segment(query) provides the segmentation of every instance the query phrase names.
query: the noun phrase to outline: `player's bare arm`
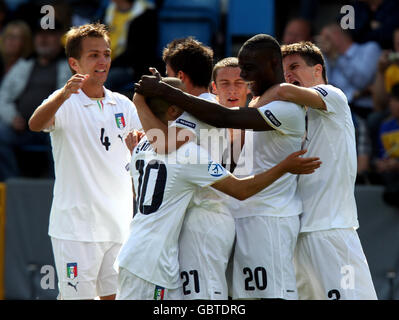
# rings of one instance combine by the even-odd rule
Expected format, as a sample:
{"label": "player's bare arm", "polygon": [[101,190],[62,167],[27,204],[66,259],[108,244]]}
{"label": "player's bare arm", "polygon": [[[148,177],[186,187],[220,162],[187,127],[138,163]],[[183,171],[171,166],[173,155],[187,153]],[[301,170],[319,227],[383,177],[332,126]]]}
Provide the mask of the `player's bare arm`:
{"label": "player's bare arm", "polygon": [[200,120],[205,122],[213,126],[221,128],[252,129],[258,131],[275,130],[267,124],[257,110],[250,108],[239,108],[233,110],[207,100],[199,98],[184,92],[165,83],[155,76],[142,76],[141,80],[135,84],[135,92],[147,96],[155,96],[160,97],[186,111],[190,113]]}
{"label": "player's bare arm", "polygon": [[143,128],[148,140],[152,145],[155,151],[160,154],[170,153],[180,148],[184,144],[189,141],[194,140],[194,135],[189,130],[178,128],[174,128],[176,132],[170,132],[170,129],[167,124],[163,122],[157,117],[153,113],[147,104],[143,95],[135,93],[133,97],[133,102],[135,105]]}
{"label": "player's bare arm", "polygon": [[54,119],[55,114],[62,104],[73,94],[77,94],[79,89],[81,88],[87,79],[88,79],[89,75],[75,74],[69,79],[65,85],[55,96],[50,99],[45,103],[39,106],[34,112],[29,120],[29,127],[31,131],[39,132],[46,128],[47,128],[54,124],[55,118]]}
{"label": "player's bare arm", "polygon": [[304,154],[308,150],[301,150],[291,154],[281,162],[270,169],[262,173],[242,179],[237,178],[233,175],[230,175],[226,178],[213,184],[212,187],[233,197],[239,200],[244,200],[256,194],[270,185],[286,173],[297,174],[310,174],[320,167],[321,163],[317,157],[307,158],[301,158],[300,156]]}
{"label": "player's bare arm", "polygon": [[289,83],[282,83],[273,86],[262,95],[258,98],[252,101],[250,106],[254,108],[258,108],[263,106],[273,101],[280,100],[292,102],[300,105],[322,110],[328,110],[323,100],[314,89],[297,86]]}

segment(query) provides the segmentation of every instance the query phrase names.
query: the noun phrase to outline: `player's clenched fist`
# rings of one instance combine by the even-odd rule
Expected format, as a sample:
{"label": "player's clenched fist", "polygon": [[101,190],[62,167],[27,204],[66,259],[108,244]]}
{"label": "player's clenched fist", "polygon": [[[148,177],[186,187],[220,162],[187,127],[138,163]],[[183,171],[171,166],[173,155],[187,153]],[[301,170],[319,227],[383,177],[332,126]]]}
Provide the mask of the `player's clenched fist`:
{"label": "player's clenched fist", "polygon": [[70,94],[76,94],[81,87],[82,89],[83,84],[89,77],[88,73],[84,75],[80,74],[75,74],[69,79],[63,88],[62,91],[63,98],[66,100],[67,99],[72,95]]}

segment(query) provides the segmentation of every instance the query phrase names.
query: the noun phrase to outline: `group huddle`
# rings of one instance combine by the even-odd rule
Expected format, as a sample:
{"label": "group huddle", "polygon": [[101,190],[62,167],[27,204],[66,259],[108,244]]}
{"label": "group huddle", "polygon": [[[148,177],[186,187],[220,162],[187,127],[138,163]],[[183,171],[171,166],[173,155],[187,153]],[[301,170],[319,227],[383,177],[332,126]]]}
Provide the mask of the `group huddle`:
{"label": "group huddle", "polygon": [[[259,34],[246,41],[235,58],[226,58],[213,65],[213,51],[193,38],[174,40],[162,51],[168,77],[162,78],[156,70],[136,83],[133,101],[103,87],[110,65],[108,36],[99,24],[71,28],[66,36],[66,54],[74,75],[63,88],[56,91],[37,108],[29,123],[31,130],[50,132],[54,156],[56,180],[49,228],[59,283],[60,299],[92,299],[98,296],[105,299],[259,299],[266,298],[289,299],[377,299],[373,283],[357,232],[358,223],[354,191],[357,164],[354,126],[345,94],[327,83],[323,55],[310,41],[281,47],[272,36]],[[75,45],[80,38],[80,55],[68,54],[68,44]],[[343,276],[352,277],[349,285],[344,285]],[[248,106],[247,97],[250,91],[253,97]]]}

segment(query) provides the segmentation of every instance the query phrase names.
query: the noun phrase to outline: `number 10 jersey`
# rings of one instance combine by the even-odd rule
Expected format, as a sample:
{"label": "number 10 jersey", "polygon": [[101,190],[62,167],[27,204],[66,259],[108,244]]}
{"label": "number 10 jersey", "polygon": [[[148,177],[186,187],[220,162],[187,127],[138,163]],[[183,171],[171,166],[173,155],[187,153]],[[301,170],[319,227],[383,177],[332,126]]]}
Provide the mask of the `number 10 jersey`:
{"label": "number 10 jersey", "polygon": [[135,275],[145,280],[169,289],[174,289],[180,287],[178,253],[178,240],[186,209],[192,197],[198,186],[202,187],[208,186],[230,174],[220,164],[211,160],[206,150],[192,142],[186,143],[176,151],[166,155],[162,155],[155,153],[151,145],[146,138],[143,138],[133,152],[130,170],[133,178],[137,207],[137,212],[132,221],[129,239],[123,246],[118,258],[118,266],[126,269]]}

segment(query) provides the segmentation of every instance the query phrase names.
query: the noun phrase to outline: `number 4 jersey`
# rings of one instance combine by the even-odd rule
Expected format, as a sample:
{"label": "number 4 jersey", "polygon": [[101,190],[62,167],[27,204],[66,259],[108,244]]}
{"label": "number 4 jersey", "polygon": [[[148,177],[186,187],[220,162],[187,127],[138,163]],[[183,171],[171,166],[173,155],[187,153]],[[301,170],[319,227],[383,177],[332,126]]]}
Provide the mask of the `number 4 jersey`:
{"label": "number 4 jersey", "polygon": [[211,184],[230,175],[220,164],[211,160],[206,150],[192,142],[186,143],[176,151],[166,155],[156,154],[145,136],[133,152],[130,169],[133,178],[137,207],[137,212],[132,221],[129,239],[123,246],[119,255],[117,264],[142,279],[169,289],[174,289],[180,287],[178,253],[178,239],[186,209],[192,197],[198,186],[203,187]]}

